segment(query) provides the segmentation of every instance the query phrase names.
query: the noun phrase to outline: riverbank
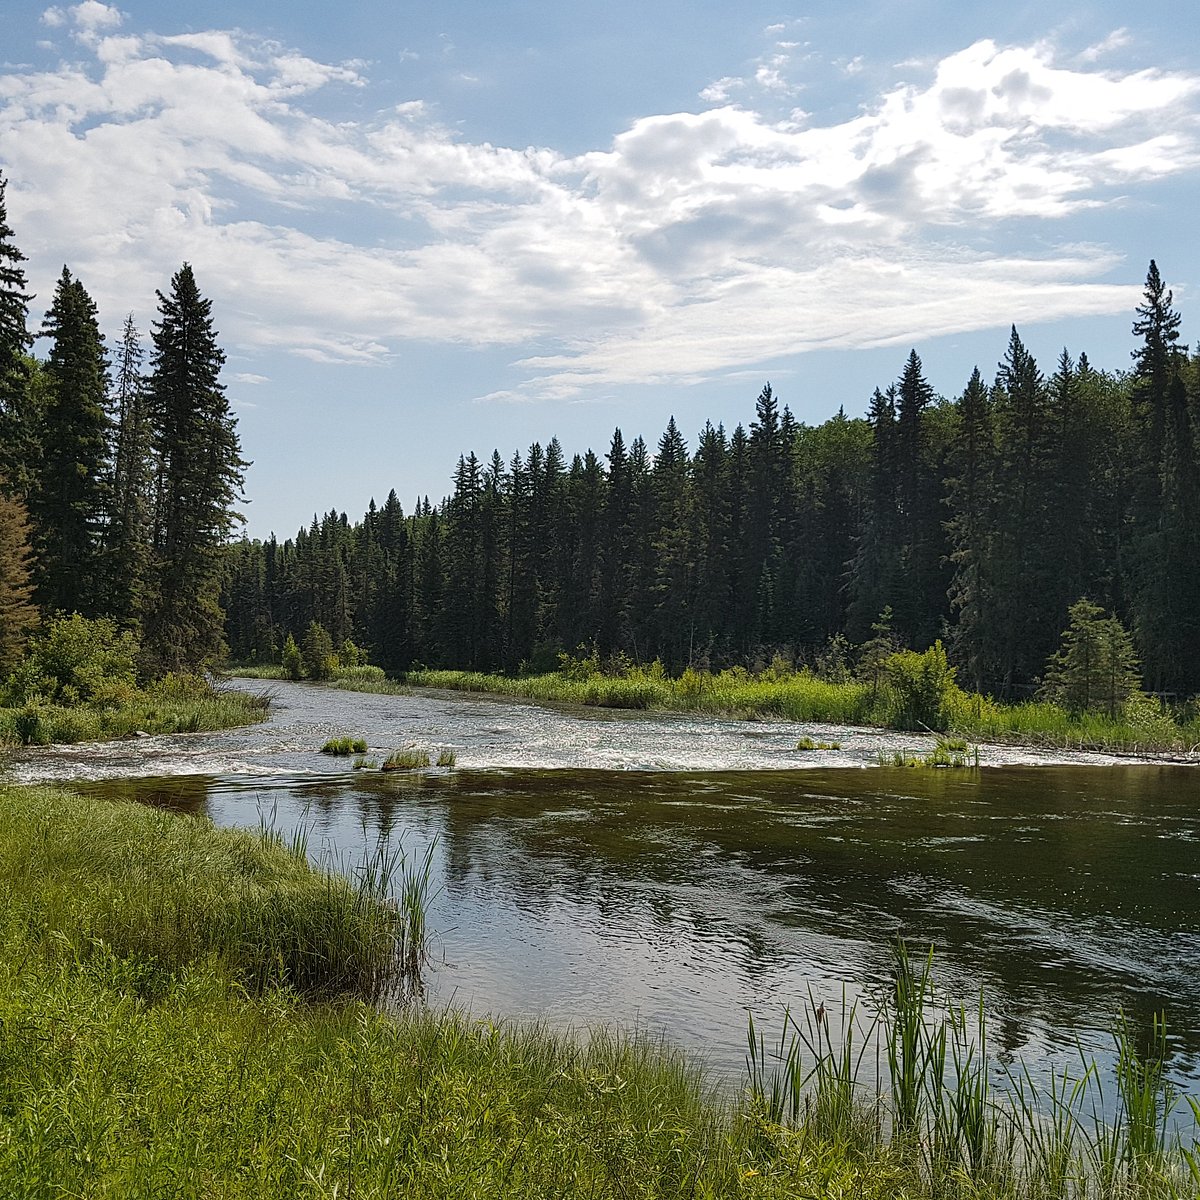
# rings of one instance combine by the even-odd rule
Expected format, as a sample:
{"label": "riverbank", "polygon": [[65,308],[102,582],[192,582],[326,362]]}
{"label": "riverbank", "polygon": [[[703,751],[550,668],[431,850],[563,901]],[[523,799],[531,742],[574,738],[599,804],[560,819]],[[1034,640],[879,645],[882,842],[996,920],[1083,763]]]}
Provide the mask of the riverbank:
{"label": "riverbank", "polygon": [[269,696],[215,687],[204,678],[171,676],[142,688],[125,688],[120,694],[95,703],[81,702],[67,705],[37,701],[0,708],[0,748],[102,741],[147,734],[164,734],[210,732],[262,722],[268,717]]}
{"label": "riverbank", "polygon": [[[539,1028],[510,1026],[451,1012],[386,1011],[362,998],[379,994],[378,983],[346,968],[370,957],[390,979],[403,931],[376,878],[354,884],[306,866],[302,846],[129,804],[89,800],[46,789],[0,789],[0,1068],[0,1193],[13,1196],[50,1194],[281,1197],[347,1195],[638,1197],[1035,1196],[1073,1176],[1088,1180],[1088,1196],[1190,1196],[1186,1154],[1144,1126],[1162,1111],[1155,1079],[1146,1077],[1140,1126],[1127,1114],[1102,1158],[1088,1160],[1103,1144],[1070,1125],[1072,1142],[1038,1144],[1039,1120],[1002,1117],[986,1089],[943,1091],[920,1010],[895,1005],[892,1025],[911,1034],[899,1056],[917,1137],[896,1135],[899,1114],[855,1097],[838,1064],[836,1036],[807,1100],[796,1090],[802,1047],[794,1039],[778,1059],[758,1042],[750,1092],[744,1099],[716,1094],[693,1059],[644,1039],[599,1031],[586,1042]],[[361,937],[329,935],[357,920]],[[342,965],[313,975],[314,963]]]}
{"label": "riverbank", "polygon": [[[418,687],[611,709],[671,711],[752,720],[782,720],[804,723],[897,730],[920,728],[884,685],[855,681],[831,682],[806,671],[770,671],[755,675],[737,668],[714,674],[686,670],[679,678],[669,678],[661,670],[633,668],[618,675],[593,673],[579,679],[560,672],[523,676],[444,670],[411,671],[393,680],[374,668],[330,680],[330,687],[376,694],[405,694]],[[1056,704],[1032,701],[1009,705],[948,685],[938,702],[938,727],[975,742],[1028,747],[1043,750],[1088,751],[1135,756],[1195,755],[1200,744],[1200,716],[1181,722],[1152,701],[1139,697],[1120,718],[1098,713],[1071,713]],[[282,668],[257,666],[231,669],[233,676],[266,680],[284,678]]]}

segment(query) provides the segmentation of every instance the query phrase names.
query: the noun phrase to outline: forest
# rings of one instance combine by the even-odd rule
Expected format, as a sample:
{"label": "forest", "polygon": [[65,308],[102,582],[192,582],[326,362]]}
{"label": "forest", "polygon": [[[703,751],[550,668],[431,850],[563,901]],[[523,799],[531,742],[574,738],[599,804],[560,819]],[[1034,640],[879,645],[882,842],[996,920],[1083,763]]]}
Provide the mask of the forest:
{"label": "forest", "polygon": [[654,446],[616,430],[606,451],[567,455],[556,437],[504,457],[460,456],[449,495],[434,505],[424,496],[406,514],[395,491],[356,520],[332,509],[283,542],[242,540],[227,548],[221,596],[229,651],[235,662],[276,662],[289,634],[298,641],[314,623],[335,647],[351,640],[391,673],[419,666],[513,672],[554,670],[561,654],[593,654],[609,665],[661,661],[667,671],[764,665],[773,660],[840,670],[872,639],[920,650],[942,639],[964,687],[1010,699],[1034,692],[1079,600],[1132,633],[1144,688],[1176,701],[1200,692],[1200,359],[1179,342],[1180,315],[1153,261],[1132,323],[1133,347],[1129,370],[1105,372],[1065,350],[1049,373],[1037,364],[1014,327],[991,381],[977,367],[958,396],[935,396],[914,349],[895,382],[874,391],[863,418],[838,412],[820,425],[800,424],[767,384],[748,427],[705,424],[692,450],[673,418]]}
{"label": "forest", "polygon": [[[132,688],[134,672],[144,681],[210,666],[223,651],[223,617],[217,598],[224,547],[235,525],[244,469],[235,422],[219,378],[223,360],[210,309],[187,262],[173,275],[168,293],[158,292],[158,319],[152,324],[149,367],[133,316],[127,317],[115,356],[110,357],[95,303],[82,282],[64,265],[36,336],[27,328],[31,295],[5,206],[5,181],[0,177],[0,684],[0,705],[88,700],[103,678]],[[44,359],[30,352],[36,340],[49,343]]]}

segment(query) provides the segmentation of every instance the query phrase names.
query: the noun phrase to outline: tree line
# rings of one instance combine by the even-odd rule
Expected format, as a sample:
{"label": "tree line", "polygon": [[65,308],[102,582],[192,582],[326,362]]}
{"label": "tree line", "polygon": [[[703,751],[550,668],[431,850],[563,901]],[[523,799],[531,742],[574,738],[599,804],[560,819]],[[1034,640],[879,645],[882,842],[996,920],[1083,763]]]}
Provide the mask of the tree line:
{"label": "tree line", "polygon": [[[18,662],[27,636],[40,619],[67,613],[109,619],[140,634],[146,675],[189,669],[210,662],[223,651],[224,616],[218,604],[223,551],[236,521],[244,468],[236,428],[219,375],[224,358],[213,325],[210,302],[202,296],[186,262],[172,277],[168,293],[159,292],[147,370],[143,342],[132,316],[125,321],[120,343],[111,355],[101,332],[97,307],[81,281],[64,265],[38,334],[27,329],[31,296],[5,204],[6,182],[0,177],[0,679]],[[42,338],[49,344],[44,359],[30,352]]]}
{"label": "tree line", "polygon": [[1083,599],[1133,631],[1146,687],[1179,696],[1200,692],[1200,359],[1179,342],[1180,317],[1153,261],[1132,328],[1137,341],[1129,371],[1105,372],[1065,351],[1047,375],[1014,330],[991,382],[976,368],[958,397],[935,396],[914,350],[894,383],[873,393],[864,419],[838,413],[820,425],[804,425],[764,386],[749,427],[705,424],[692,451],[672,418],[654,448],[616,429],[606,452],[567,456],[556,437],[504,458],[459,457],[451,494],[434,506],[424,497],[406,515],[394,491],[355,522],[333,509],[287,540],[239,541],[227,550],[222,596],[230,653],[240,661],[276,661],[288,634],[299,640],[314,622],[339,646],[346,639],[368,647],[375,661],[392,672],[422,665],[487,670],[552,669],[560,653],[582,646],[610,660],[661,661],[669,670],[766,662],[778,653],[799,662],[842,658],[865,643],[922,648],[943,639],[965,685],[1004,696],[1019,695],[1044,675],[1074,605]]}

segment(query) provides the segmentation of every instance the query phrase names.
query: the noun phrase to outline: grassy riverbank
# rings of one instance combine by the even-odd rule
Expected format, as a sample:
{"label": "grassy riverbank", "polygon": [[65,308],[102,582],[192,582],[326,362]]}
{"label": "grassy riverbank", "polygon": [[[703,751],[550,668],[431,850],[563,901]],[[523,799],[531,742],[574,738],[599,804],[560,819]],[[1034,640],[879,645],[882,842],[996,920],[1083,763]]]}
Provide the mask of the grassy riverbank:
{"label": "grassy riverbank", "polygon": [[[760,718],[911,730],[914,726],[887,686],[856,681],[832,682],[805,671],[754,675],[739,669],[713,674],[688,671],[675,680],[653,670],[633,670],[617,675],[596,674],[580,679],[560,673],[515,677],[469,672],[432,670],[409,672],[397,688],[417,686],[520,697],[534,700],[619,708],[673,710],[752,719]],[[1139,701],[1118,718],[1095,713],[1072,714],[1057,705],[1041,702],[1005,704],[950,686],[939,704],[941,720],[928,722],[932,727],[952,731],[975,741],[1133,753],[1191,752],[1200,742],[1200,719],[1194,717],[1182,723],[1151,701]]]}
{"label": "grassy riverbank", "polygon": [[144,688],[127,687],[93,702],[85,701],[63,704],[36,700],[0,707],[0,746],[40,745],[104,740],[129,736],[139,732],[154,734],[192,733],[219,730],[265,721],[270,704],[268,696],[217,688],[202,678],[169,676]]}
{"label": "grassy riverbank", "polygon": [[[756,1049],[752,1094],[741,1100],[716,1095],[686,1056],[636,1038],[598,1033],[585,1044],[560,1034],[411,1009],[391,1014],[363,1000],[393,989],[408,956],[406,916],[383,900],[381,872],[353,883],[308,867],[302,849],[258,833],[218,830],[205,821],[122,803],[91,801],[47,789],[0,789],[0,1192],[8,1196],[330,1197],[335,1196],[644,1197],[947,1196],[1180,1197],[1193,1194],[1184,1148],[1130,1138],[1131,1119],[1112,1137],[1109,1157],[1088,1163],[1094,1138],[1020,1150],[1013,1137],[1041,1126],[1004,1117],[988,1096],[936,1077],[922,1011],[911,1001],[894,1009],[901,1069],[892,1088],[907,1107],[852,1096],[835,1042],[804,1099],[795,1042],[778,1061]],[[951,1124],[950,1097],[983,1096],[980,1122],[961,1103]]]}

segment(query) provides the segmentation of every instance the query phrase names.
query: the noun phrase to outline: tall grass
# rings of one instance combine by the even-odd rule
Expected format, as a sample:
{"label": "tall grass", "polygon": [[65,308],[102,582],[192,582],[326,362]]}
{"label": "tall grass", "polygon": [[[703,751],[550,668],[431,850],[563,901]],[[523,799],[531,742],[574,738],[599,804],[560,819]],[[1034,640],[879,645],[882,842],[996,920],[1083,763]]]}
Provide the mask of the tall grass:
{"label": "tall grass", "polygon": [[[1091,1061],[1037,1083],[1025,1064],[1001,1065],[988,1059],[986,1018],[981,1001],[974,1014],[948,1003],[934,985],[932,952],[915,960],[901,942],[895,951],[891,986],[874,1011],[859,1023],[857,1007],[845,1007],[839,1038],[831,1038],[824,1006],[813,1006],[803,1027],[785,1010],[779,1042],[770,1056],[752,1018],[749,1025],[748,1079],[752,1103],[770,1122],[790,1125],[802,1139],[813,1139],[902,1165],[917,1195],[1089,1198],[1192,1196],[1200,1178],[1196,1138],[1200,1125],[1200,1102],[1188,1100],[1195,1122],[1190,1146],[1171,1132],[1170,1118],[1180,1098],[1165,1078],[1166,1026],[1157,1019],[1152,1044],[1139,1048],[1123,1020],[1115,1032],[1117,1107],[1107,1117],[1099,1071]],[[887,1070],[877,1068],[873,1080],[859,1081],[866,1045],[883,1048]],[[1007,1080],[1002,1090],[993,1088],[993,1075]]]}
{"label": "tall grass", "polygon": [[0,745],[42,745],[107,740],[142,732],[154,734],[194,733],[242,726],[263,721],[267,716],[271,699],[267,695],[217,689],[205,682],[192,680],[185,685],[169,678],[145,689],[131,689],[116,703],[65,706],[35,703],[0,709]]}
{"label": "tall grass", "polygon": [[[808,670],[782,671],[776,668],[754,675],[739,667],[713,674],[687,669],[679,678],[669,678],[654,664],[649,668],[632,668],[616,675],[595,674],[582,679],[559,673],[514,677],[476,672],[425,670],[409,672],[403,679],[409,685],[602,707],[671,710],[740,717],[763,717],[802,722],[912,729],[885,685],[822,679]],[[1105,750],[1122,753],[1190,752],[1200,748],[1200,720],[1180,722],[1151,702],[1135,704],[1124,717],[1094,713],[1070,713],[1055,704],[1036,702],[1006,704],[952,687],[948,693],[943,712],[947,729],[975,742],[1005,742],[1058,749]]]}
{"label": "tall grass", "polygon": [[152,965],[155,976],[167,976],[189,964],[211,961],[254,993],[283,986],[309,996],[358,995],[376,999],[399,984],[411,915],[387,900],[388,890],[404,863],[385,851],[372,858],[355,879],[310,867],[301,844],[286,845],[270,831],[218,830],[206,820],[127,803],[92,801],[54,790],[8,789],[0,793],[0,893],[39,953],[53,951],[83,961],[103,953]]}

